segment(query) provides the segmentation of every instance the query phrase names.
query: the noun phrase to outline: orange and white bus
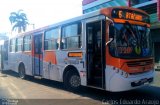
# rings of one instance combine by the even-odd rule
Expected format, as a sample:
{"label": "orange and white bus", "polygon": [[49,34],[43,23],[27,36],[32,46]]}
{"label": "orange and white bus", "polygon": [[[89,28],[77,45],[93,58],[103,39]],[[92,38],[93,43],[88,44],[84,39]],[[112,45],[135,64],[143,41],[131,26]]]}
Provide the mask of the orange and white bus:
{"label": "orange and white bus", "polygon": [[20,77],[23,78],[27,75],[48,79],[63,82],[68,89],[76,90],[81,86],[85,86],[117,92],[118,91],[124,91],[133,89],[144,86],[153,82],[154,76],[154,71],[152,51],[152,45],[150,35],[150,28],[149,17],[147,13],[138,9],[131,8],[127,7],[111,7],[109,8],[104,8],[72,19],[55,24],[54,24],[28,32],[20,34],[17,36],[9,40],[8,65],[9,69],[11,69],[19,73]]}

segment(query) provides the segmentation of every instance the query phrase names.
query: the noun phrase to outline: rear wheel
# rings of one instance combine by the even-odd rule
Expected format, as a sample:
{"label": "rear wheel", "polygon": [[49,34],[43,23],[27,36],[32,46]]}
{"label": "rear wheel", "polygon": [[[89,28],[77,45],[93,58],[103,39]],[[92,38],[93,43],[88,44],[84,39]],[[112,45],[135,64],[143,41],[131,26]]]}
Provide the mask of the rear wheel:
{"label": "rear wheel", "polygon": [[25,69],[24,65],[20,65],[19,70],[19,77],[22,79],[26,78],[25,77]]}
{"label": "rear wheel", "polygon": [[74,91],[78,91],[80,89],[81,83],[80,76],[78,75],[79,74],[74,71],[68,71],[66,74],[65,79],[64,77],[64,82],[65,88],[67,88],[69,90]]}

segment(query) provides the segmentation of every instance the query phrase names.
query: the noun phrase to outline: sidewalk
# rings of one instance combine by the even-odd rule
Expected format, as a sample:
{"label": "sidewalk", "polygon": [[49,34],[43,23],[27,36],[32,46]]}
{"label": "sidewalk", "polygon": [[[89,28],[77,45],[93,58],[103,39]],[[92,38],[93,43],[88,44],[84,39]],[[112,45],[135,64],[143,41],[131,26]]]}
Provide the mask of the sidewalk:
{"label": "sidewalk", "polygon": [[0,77],[7,77],[7,75],[5,74],[0,73]]}

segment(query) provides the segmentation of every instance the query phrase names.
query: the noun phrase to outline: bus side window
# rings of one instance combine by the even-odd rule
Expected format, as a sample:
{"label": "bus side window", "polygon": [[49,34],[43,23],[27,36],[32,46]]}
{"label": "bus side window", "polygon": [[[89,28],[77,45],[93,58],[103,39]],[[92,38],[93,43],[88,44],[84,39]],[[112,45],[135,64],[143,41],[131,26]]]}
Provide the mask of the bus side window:
{"label": "bus side window", "polygon": [[11,39],[10,42],[10,52],[15,52],[15,39]]}
{"label": "bus side window", "polygon": [[66,40],[62,39],[61,44],[61,49],[65,49],[66,48],[65,41]]}
{"label": "bus side window", "polygon": [[23,40],[21,36],[20,38],[17,38],[16,41],[16,52],[22,51]]}
{"label": "bus side window", "polygon": [[81,35],[81,22],[77,22],[79,23],[76,23],[64,26],[63,28],[62,26],[62,34],[61,45],[61,49],[76,49],[81,47],[81,42],[82,44],[81,40],[82,42]]}
{"label": "bus side window", "polygon": [[45,32],[44,43],[45,47],[43,48],[46,50],[54,50],[58,49],[59,45],[58,43],[59,33],[59,28],[53,28],[55,29],[51,29]]}
{"label": "bus side window", "polygon": [[29,35],[30,36],[25,36],[23,40],[23,51],[31,51],[31,36]]}

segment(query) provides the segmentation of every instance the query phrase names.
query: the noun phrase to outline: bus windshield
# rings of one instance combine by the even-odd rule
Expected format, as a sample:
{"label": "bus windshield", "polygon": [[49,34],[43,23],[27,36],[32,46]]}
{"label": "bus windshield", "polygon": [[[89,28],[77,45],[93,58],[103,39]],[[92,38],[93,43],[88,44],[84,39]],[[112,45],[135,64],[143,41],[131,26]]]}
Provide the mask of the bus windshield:
{"label": "bus windshield", "polygon": [[146,26],[134,25],[127,22],[127,23],[124,24],[120,23],[116,23],[114,24],[115,32],[114,39],[110,44],[109,46],[110,54],[115,57],[126,58],[134,58],[151,57],[152,55],[152,48],[150,34],[150,29]]}

